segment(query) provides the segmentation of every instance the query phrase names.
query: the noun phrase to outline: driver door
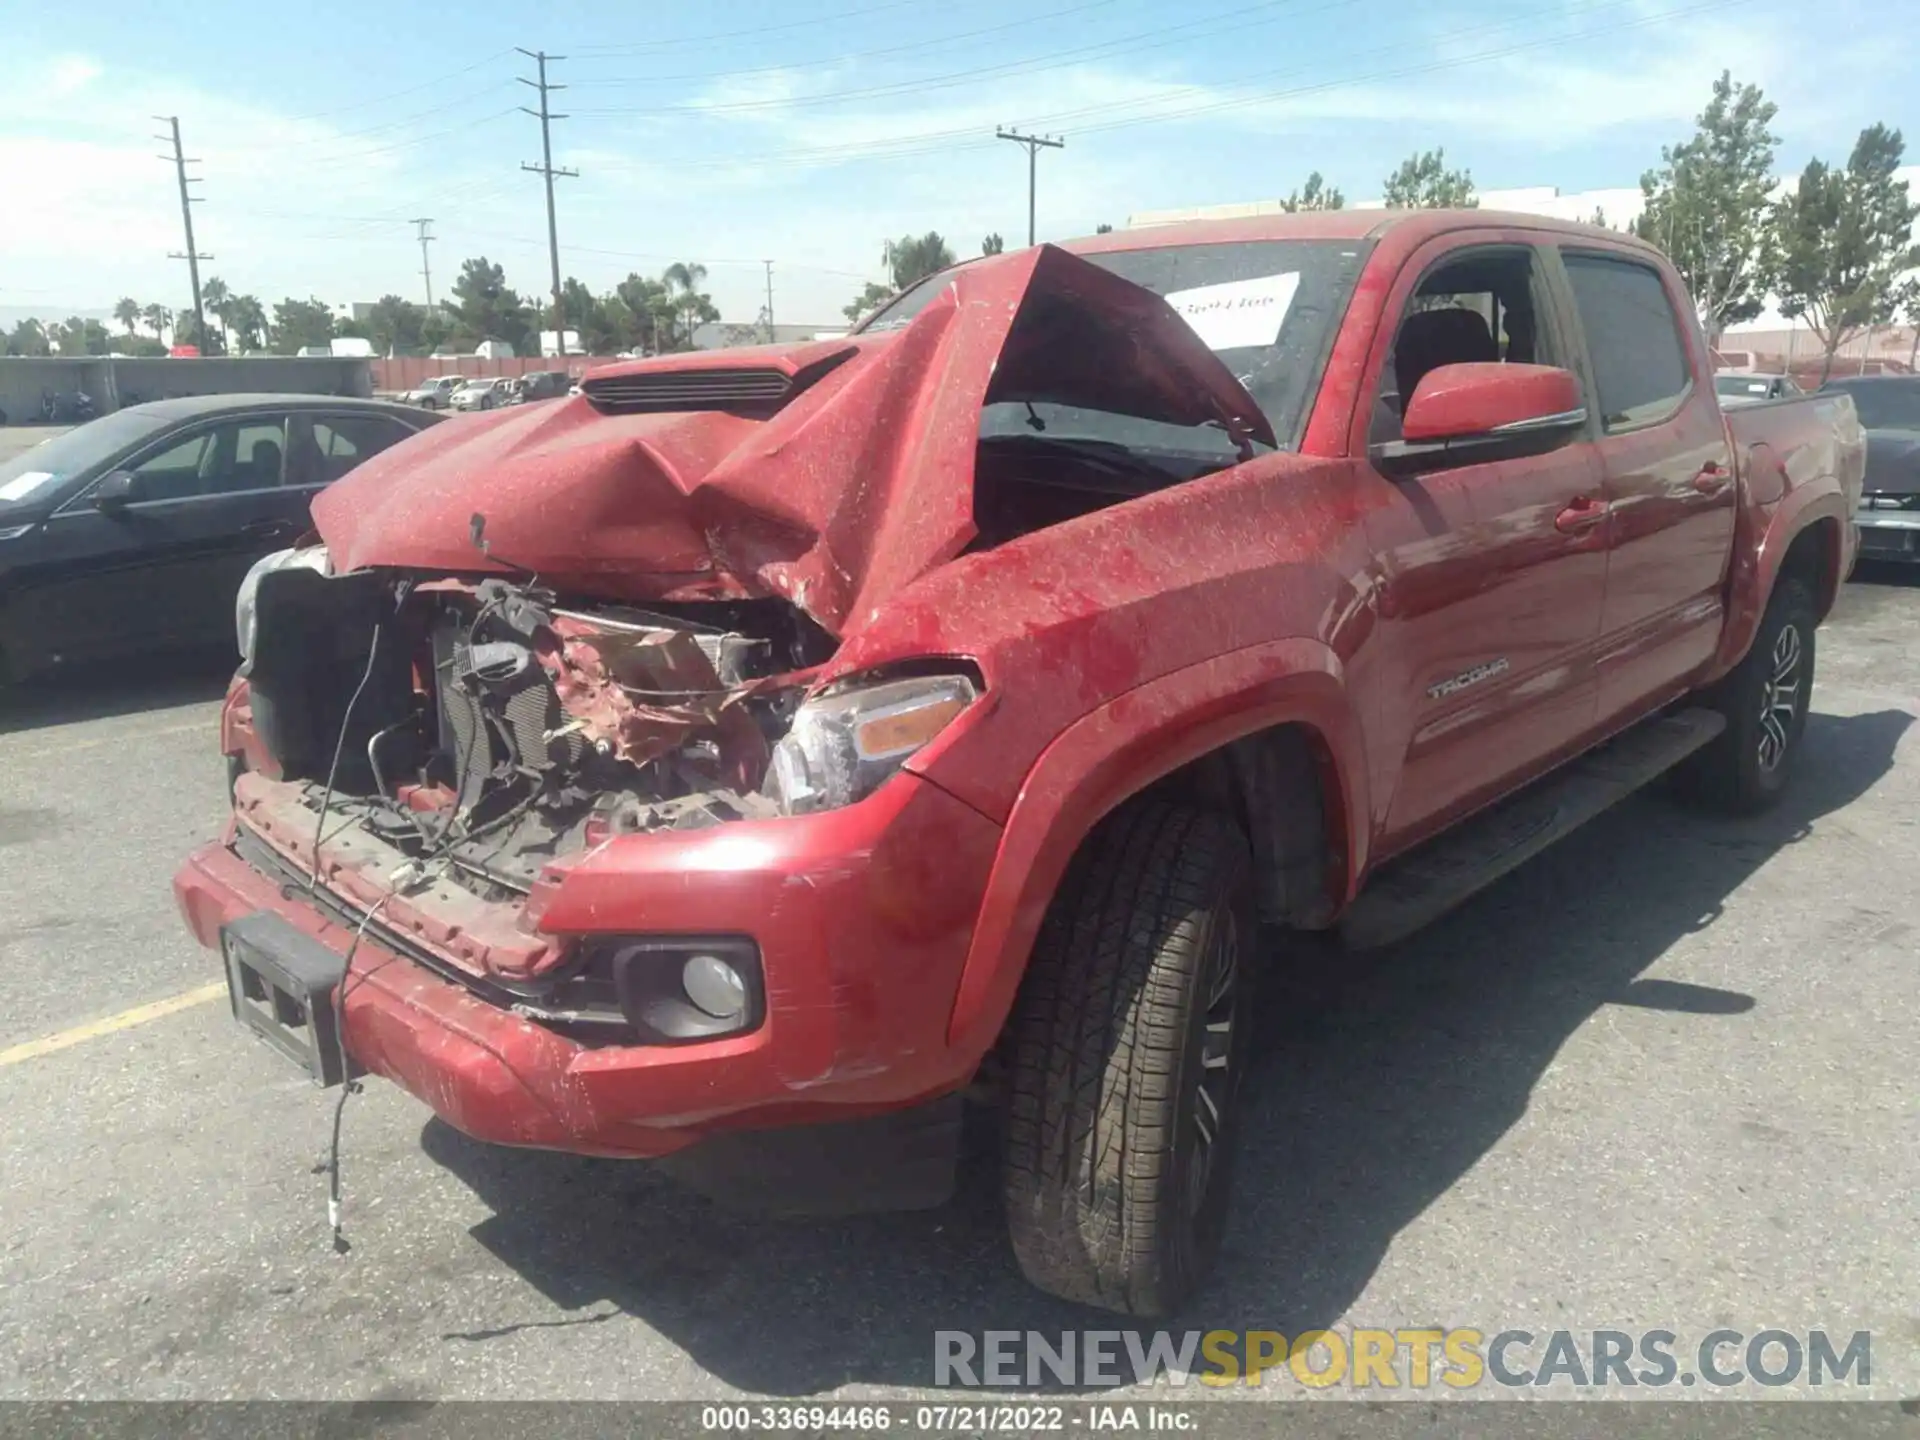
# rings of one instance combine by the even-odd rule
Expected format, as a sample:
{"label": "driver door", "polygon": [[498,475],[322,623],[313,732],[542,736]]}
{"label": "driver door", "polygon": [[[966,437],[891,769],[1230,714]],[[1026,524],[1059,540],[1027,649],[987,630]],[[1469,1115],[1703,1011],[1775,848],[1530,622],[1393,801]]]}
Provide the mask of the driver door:
{"label": "driver door", "polygon": [[154,649],[194,648],[233,642],[233,598],[247,569],[260,555],[288,542],[297,529],[280,511],[286,416],[256,413],[176,431],[121,468],[132,477],[123,504],[97,505],[98,481],[52,516],[44,530],[48,554],[42,582],[23,598],[29,635],[38,635],[47,659],[70,663]]}

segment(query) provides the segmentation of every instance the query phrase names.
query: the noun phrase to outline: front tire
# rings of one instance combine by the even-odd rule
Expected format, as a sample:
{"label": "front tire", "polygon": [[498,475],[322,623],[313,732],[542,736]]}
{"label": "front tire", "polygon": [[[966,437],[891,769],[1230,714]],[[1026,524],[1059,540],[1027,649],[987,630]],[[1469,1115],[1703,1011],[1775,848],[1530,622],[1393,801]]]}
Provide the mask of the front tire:
{"label": "front tire", "polygon": [[1789,576],[1778,581],[1751,647],[1739,665],[1715,687],[1710,703],[1728,717],[1723,734],[1688,761],[1681,774],[1684,790],[1715,808],[1734,813],[1756,813],[1777,803],[1789,783],[1807,719],[1815,661],[1817,616],[1812,592],[1803,580]]}
{"label": "front tire", "polygon": [[1247,1055],[1249,951],[1254,932],[1248,842],[1238,826],[1218,814],[1156,801],[1133,802],[1098,826],[1076,858],[1045,919],[1012,1020],[1003,1184],[1013,1247],[1023,1272],[1034,1284],[1064,1298],[1134,1315],[1161,1315],[1178,1309],[1206,1277],[1224,1230],[1236,1132],[1238,1084]]}

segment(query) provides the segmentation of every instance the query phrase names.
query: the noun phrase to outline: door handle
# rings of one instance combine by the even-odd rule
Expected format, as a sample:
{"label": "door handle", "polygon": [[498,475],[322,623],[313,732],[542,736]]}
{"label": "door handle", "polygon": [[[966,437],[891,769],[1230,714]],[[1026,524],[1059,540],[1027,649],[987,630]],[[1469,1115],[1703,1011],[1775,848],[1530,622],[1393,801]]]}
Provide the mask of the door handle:
{"label": "door handle", "polygon": [[1571,534],[1582,532],[1605,518],[1608,508],[1606,502],[1587,496],[1577,496],[1556,515],[1555,527],[1559,532]]}
{"label": "door handle", "polygon": [[283,538],[291,534],[294,528],[289,522],[278,520],[257,520],[248,522],[241,527],[241,534],[247,539],[266,540]]}
{"label": "door handle", "polygon": [[1730,477],[1727,467],[1717,462],[1710,462],[1698,471],[1691,481],[1695,491],[1705,496],[1716,496],[1725,489]]}

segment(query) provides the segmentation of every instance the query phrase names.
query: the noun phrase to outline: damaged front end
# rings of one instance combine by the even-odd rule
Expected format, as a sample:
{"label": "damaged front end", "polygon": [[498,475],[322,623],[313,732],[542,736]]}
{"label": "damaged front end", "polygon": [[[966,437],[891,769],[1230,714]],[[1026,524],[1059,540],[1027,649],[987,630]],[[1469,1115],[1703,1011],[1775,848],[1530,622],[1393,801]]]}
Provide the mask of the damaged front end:
{"label": "damaged front end", "polygon": [[[620,838],[803,814],[850,804],[870,793],[978,695],[969,674],[908,675],[809,691],[837,643],[797,608],[779,599],[667,603],[645,608],[553,593],[536,580],[430,578],[377,570],[331,576],[323,547],[265,561],[240,596],[251,723],[275,773],[243,775],[234,789],[243,850],[256,865],[337,901],[346,919],[369,916],[383,939],[525,1016],[587,1041],[695,1040],[750,1027],[762,1010],[756,957],[726,957],[752,941],[718,939],[666,960],[541,930],[544,910],[577,862]],[[669,964],[647,995],[624,972]]]}

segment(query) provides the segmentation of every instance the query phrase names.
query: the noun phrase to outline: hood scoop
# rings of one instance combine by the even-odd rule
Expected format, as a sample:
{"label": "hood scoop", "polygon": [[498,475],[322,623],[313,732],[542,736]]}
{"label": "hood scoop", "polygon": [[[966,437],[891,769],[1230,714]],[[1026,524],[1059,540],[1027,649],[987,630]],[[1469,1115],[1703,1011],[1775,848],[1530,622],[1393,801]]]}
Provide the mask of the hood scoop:
{"label": "hood scoop", "polygon": [[797,367],[775,364],[681,367],[672,364],[683,357],[663,357],[667,363],[643,362],[646,367],[620,368],[588,377],[581,389],[595,409],[606,414],[680,413],[718,411],[760,417],[771,415],[854,353],[850,346]]}

